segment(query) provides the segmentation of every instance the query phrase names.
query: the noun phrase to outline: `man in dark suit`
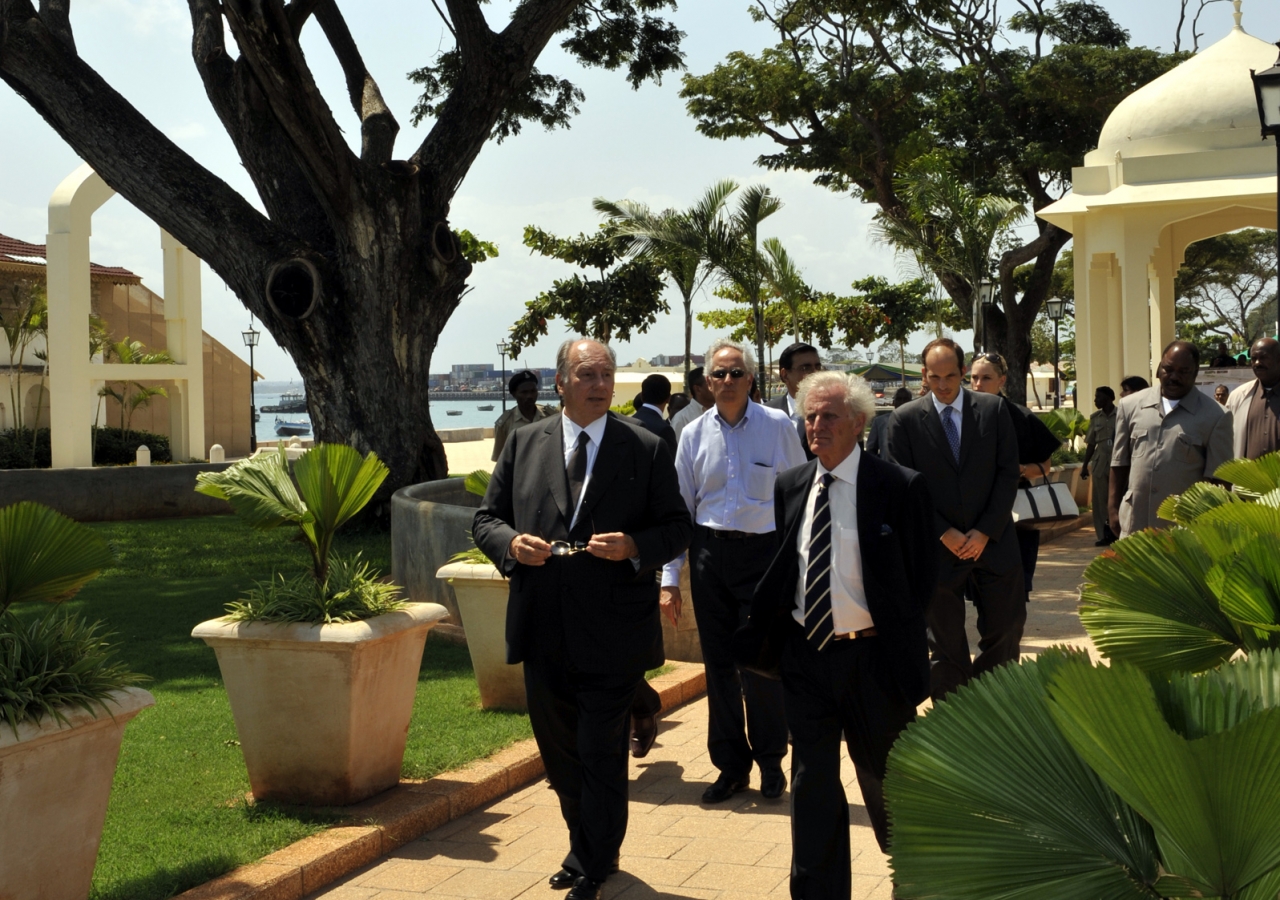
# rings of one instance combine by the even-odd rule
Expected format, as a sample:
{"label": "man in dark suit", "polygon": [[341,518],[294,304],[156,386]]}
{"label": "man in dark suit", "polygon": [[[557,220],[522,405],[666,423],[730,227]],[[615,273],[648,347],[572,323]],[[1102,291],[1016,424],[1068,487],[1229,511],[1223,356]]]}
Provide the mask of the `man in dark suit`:
{"label": "man in dark suit", "polygon": [[613,393],[615,364],[612,350],[594,340],[568,340],[558,352],[556,383],[564,402],[563,415],[513,432],[497,464],[472,529],[477,544],[511,581],[506,630],[508,664],[523,663],[531,725],[570,834],[570,851],[550,883],[555,888],[571,887],[569,900],[598,900],[603,882],[615,870],[627,823],[628,800],[627,721],[645,671],[664,662],[655,571],[688,547],[693,527],[680,494],[671,453],[661,440],[608,410]]}
{"label": "man in dark suit", "polygon": [[664,410],[671,397],[671,383],[665,376],[656,373],[646,377],[642,383],[641,403],[635,407],[634,419],[650,431],[666,442],[674,458],[677,448],[675,431],[664,415]]}
{"label": "man in dark suit", "polygon": [[863,452],[857,444],[874,409],[874,396],[862,378],[828,371],[807,378],[798,394],[815,460],[781,474],[775,485],[779,550],[753,597],[748,623],[735,637],[735,650],[743,666],[780,670],[792,743],[792,898],[850,898],[849,810],[840,777],[840,741],[843,736],[853,760],[866,808],[882,850],[888,848],[888,827],[882,786],[888,753],[899,732],[914,718],[917,704],[927,695],[929,679],[925,611],[936,581],[932,505],[924,477]]}
{"label": "man in dark suit", "polygon": [[809,447],[805,432],[804,420],[796,401],[797,392],[801,382],[810,375],[823,369],[818,350],[808,343],[797,342],[790,345],[781,352],[778,358],[779,377],[786,389],[785,393],[769,401],[766,406],[783,411],[796,422],[797,432],[807,460],[812,460],[814,456]]}
{"label": "man in dark suit", "polygon": [[[960,385],[964,370],[964,351],[950,339],[937,339],[925,346],[925,378],[931,394],[906,404],[894,411],[888,427],[889,459],[924,474],[934,506],[934,535],[938,540],[939,579],[927,612],[932,653],[931,694],[936,702],[974,676],[1017,658],[1026,615],[1026,597],[1020,552],[1011,516],[1020,470],[1014,422],[998,396],[964,390]],[[977,607],[980,641],[977,659],[971,659],[965,628],[965,594]]]}
{"label": "man in dark suit", "polygon": [[[887,428],[891,417],[890,413],[874,415],[868,430],[868,435],[866,441],[866,451],[871,454],[882,457],[887,457]],[[895,391],[892,401],[892,406],[895,410],[913,399],[910,390],[904,387],[900,387]]]}

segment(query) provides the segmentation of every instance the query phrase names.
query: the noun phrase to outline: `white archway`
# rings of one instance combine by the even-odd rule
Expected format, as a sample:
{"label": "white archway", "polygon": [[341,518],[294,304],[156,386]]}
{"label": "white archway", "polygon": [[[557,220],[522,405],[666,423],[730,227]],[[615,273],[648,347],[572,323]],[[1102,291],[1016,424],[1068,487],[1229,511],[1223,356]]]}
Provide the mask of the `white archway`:
{"label": "white archway", "polygon": [[48,347],[52,468],[88,467],[92,465],[91,427],[98,401],[95,386],[105,380],[161,380],[173,382],[169,392],[171,453],[175,461],[204,456],[204,377],[201,308],[200,260],[165,231],[161,230],[167,350],[176,363],[167,366],[110,364],[92,361],[88,356],[91,303],[89,243],[93,213],[115,194],[88,164],[84,164],[64,180],[50,197],[47,245]]}

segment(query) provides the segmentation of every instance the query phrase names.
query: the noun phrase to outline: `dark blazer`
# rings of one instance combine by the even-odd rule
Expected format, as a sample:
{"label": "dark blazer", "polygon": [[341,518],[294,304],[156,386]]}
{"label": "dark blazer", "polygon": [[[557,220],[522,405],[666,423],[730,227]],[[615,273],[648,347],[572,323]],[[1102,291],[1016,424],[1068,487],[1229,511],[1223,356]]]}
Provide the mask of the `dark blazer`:
{"label": "dark blazer", "polygon": [[674,430],[669,421],[653,410],[645,406],[641,406],[634,414],[635,421],[663,440],[669,448],[674,458],[677,449],[676,436]]}
{"label": "dark blazer", "polygon": [[[693,526],[680,493],[673,458],[665,443],[628,419],[609,412],[602,442],[583,498],[579,520],[572,533],[561,416],[555,416],[512,432],[503,450],[473,524],[473,536],[477,545],[510,580],[506,630],[508,664],[524,662],[536,624],[534,617],[558,603],[562,615],[566,653],[571,664],[582,672],[628,674],[662,665],[664,658],[658,604],[658,587],[653,572],[688,548]],[[522,532],[549,540],[587,540],[591,533],[621,532],[632,536],[639,550],[639,570],[629,561],[608,561],[583,553],[548,560],[542,567],[519,564],[506,553],[513,537]]]}
{"label": "dark blazer", "polygon": [[[863,452],[859,462],[856,490],[857,524],[865,592],[880,646],[878,664],[885,678],[885,686],[895,688],[910,702],[919,704],[929,692],[929,668],[925,610],[935,588],[938,558],[933,549],[933,505],[923,476]],[[753,595],[748,623],[734,637],[734,657],[746,668],[776,677],[784,641],[793,630],[796,592],[800,576],[796,546],[805,507],[819,463],[812,461],[778,475],[775,487],[776,527],[781,536],[777,554]]]}
{"label": "dark blazer", "polygon": [[[802,448],[804,452],[806,460],[813,460],[815,457],[810,449],[805,428],[803,422],[799,422],[796,426]],[[767,407],[779,410],[786,414],[790,415],[787,400],[787,395],[784,394],[771,400],[765,404]]]}
{"label": "dark blazer", "polygon": [[883,458],[887,457],[886,440],[888,422],[891,417],[891,413],[875,414],[867,431],[866,446],[866,451],[871,454]]}
{"label": "dark blazer", "polygon": [[[1022,565],[1011,514],[1019,479],[1018,446],[1013,421],[1002,397],[963,390],[960,463],[955,462],[931,396],[922,397],[900,406],[892,415],[888,428],[888,456],[891,461],[921,473],[927,481],[935,509],[934,536],[938,540],[951,526],[963,532],[976,528],[991,539],[978,561],[994,572],[1006,572]],[[937,547],[944,575],[957,559],[939,540]]]}

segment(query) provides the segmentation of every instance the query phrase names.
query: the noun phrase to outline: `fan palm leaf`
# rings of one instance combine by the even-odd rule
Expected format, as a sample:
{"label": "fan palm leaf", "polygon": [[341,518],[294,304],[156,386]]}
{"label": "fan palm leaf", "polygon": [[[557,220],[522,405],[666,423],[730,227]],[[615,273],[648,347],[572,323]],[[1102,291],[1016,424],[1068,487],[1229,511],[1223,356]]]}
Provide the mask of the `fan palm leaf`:
{"label": "fan palm leaf", "polygon": [[1118,900],[1148,899],[1158,874],[1152,830],[1085,763],[1055,725],[1048,708],[1047,687],[1057,672],[1067,666],[1088,667],[1083,658],[1053,649],[1034,660],[993,670],[950,697],[905,731],[891,753],[885,787],[891,819],[891,863],[897,890],[910,897],[944,897],[954,900],[1074,900],[1085,897]]}
{"label": "fan palm leaf", "polygon": [[197,475],[197,492],[228,502],[236,514],[252,527],[266,529],[289,525],[302,525],[312,517],[296,488],[289,473],[286,455],[282,444],[277,452],[260,454],[243,460],[219,472],[204,472]]}
{"label": "fan palm leaf", "polygon": [[1230,460],[1222,464],[1214,473],[1214,477],[1230,482],[1238,487],[1256,494],[1265,494],[1280,488],[1280,452],[1274,452],[1254,460],[1240,458]]}
{"label": "fan palm leaf", "polygon": [[313,547],[317,580],[323,581],[327,578],[329,553],[336,530],[367,505],[390,471],[372,452],[362,458],[354,448],[339,444],[318,444],[298,458],[293,467],[299,493],[310,515],[310,520],[302,522],[301,526]]}
{"label": "fan palm leaf", "polygon": [[93,530],[43,505],[28,501],[24,501],[0,509],[0,614],[15,602],[28,601],[56,602],[67,599],[114,561],[114,555],[108,546]]}
{"label": "fan palm leaf", "polygon": [[[1197,728],[1180,734],[1167,721],[1149,677],[1122,661],[1109,667],[1065,666],[1055,673],[1049,686],[1050,712],[1065,738],[1105,783],[1153,827],[1164,873],[1154,886],[1165,897],[1207,897],[1274,896],[1280,864],[1280,766],[1275,765],[1275,747],[1280,744],[1280,709],[1274,705],[1279,674],[1274,653],[1266,652],[1228,666],[1241,670],[1225,678],[1227,685],[1216,691],[1214,683],[1225,676],[1216,671],[1194,677],[1207,684],[1191,687],[1185,678],[1172,680],[1163,700],[1173,708],[1190,707],[1192,716],[1178,715],[1177,722],[1195,721]],[[1203,716],[1207,698],[1217,693],[1211,716]],[[1255,689],[1241,691],[1241,682]]]}
{"label": "fan palm leaf", "polygon": [[491,477],[491,473],[483,469],[478,469],[465,476],[464,485],[465,490],[469,493],[483,497],[486,494]]}

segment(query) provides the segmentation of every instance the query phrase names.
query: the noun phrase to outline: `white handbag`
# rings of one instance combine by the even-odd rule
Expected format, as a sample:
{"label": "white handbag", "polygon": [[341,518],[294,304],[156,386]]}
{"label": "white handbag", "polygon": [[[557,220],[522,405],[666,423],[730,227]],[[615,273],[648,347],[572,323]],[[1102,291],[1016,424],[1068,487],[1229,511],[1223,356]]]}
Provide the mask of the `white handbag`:
{"label": "white handbag", "polygon": [[1012,511],[1013,521],[1018,524],[1047,523],[1072,519],[1079,517],[1079,510],[1068,484],[1060,482],[1048,483],[1047,474],[1041,466],[1044,483],[1018,489]]}

